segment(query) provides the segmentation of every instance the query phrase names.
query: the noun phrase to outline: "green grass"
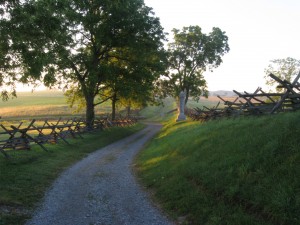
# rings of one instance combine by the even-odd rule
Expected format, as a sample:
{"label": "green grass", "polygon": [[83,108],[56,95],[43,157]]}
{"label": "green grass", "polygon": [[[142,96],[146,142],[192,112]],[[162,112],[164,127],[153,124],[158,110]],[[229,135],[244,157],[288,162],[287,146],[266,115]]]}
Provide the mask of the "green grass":
{"label": "green grass", "polygon": [[300,224],[300,144],[299,140],[300,134],[300,112],[257,118],[245,118],[215,121],[202,124],[198,122],[183,122],[177,123],[171,122],[165,125],[162,132],[140,154],[137,160],[138,174],[145,186],[153,192],[156,200],[160,202],[162,206],[175,220],[180,217],[185,220],[185,224],[218,225],[222,224],[235,225],[261,225],[282,224],[293,225]]}
{"label": "green grass", "polygon": [[18,224],[24,224],[25,220],[29,218],[32,211],[43,196],[46,190],[57,176],[61,172],[72,164],[86,156],[89,153],[106,145],[131,134],[143,128],[140,124],[126,128],[117,128],[108,129],[102,132],[93,133],[84,135],[84,139],[69,139],[72,145],[67,145],[62,142],[56,145],[48,145],[49,152],[45,152],[38,146],[33,146],[30,151],[20,151],[10,152],[12,158],[7,160],[0,154],[0,225],[9,224],[9,225]]}
{"label": "green grass", "polygon": [[140,115],[146,117],[147,120],[149,121],[160,122],[167,121],[177,112],[169,113],[169,112],[177,108],[176,103],[174,99],[170,97],[167,98],[163,100],[163,105],[155,106],[147,106],[147,107],[140,111]]}

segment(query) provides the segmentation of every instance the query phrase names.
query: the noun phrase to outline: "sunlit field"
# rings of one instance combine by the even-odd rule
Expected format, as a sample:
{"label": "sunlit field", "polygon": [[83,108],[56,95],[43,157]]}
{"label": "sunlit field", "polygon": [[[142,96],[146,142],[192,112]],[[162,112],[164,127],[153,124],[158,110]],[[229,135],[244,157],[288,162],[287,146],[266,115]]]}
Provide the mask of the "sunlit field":
{"label": "sunlit field", "polygon": [[[222,100],[221,100],[216,96],[210,96],[208,98],[202,97],[201,97],[199,101],[197,102],[191,99],[190,98],[187,104],[187,107],[192,108],[198,107],[201,108],[204,106],[208,107],[209,108],[216,107],[220,101],[219,107],[221,108],[224,107]],[[222,96],[223,99],[227,101],[234,101],[236,97],[224,97]]]}
{"label": "sunlit field", "polygon": [[[37,118],[46,117],[46,118],[53,117],[51,118],[79,116],[84,115],[85,111],[84,110],[76,111],[76,108],[70,108],[67,103],[66,98],[61,91],[39,91],[35,92],[19,92],[17,98],[10,99],[7,101],[0,101],[0,115],[3,120],[19,119],[28,118]],[[96,114],[104,114],[110,112],[110,104],[111,103],[107,102],[96,107]]]}
{"label": "sunlit field", "polygon": [[[83,116],[85,113],[84,109],[79,111],[75,107],[71,108],[67,103],[67,100],[62,91],[54,91],[50,90],[50,91],[23,92],[19,92],[17,98],[13,98],[6,101],[0,101],[0,116],[2,119],[2,121],[7,120],[18,120],[34,118],[36,119],[53,118],[79,116]],[[188,102],[187,106],[190,108],[200,107],[201,109],[203,106],[210,107],[214,107],[220,102],[219,107],[224,107],[224,105],[220,99],[215,96],[210,96],[207,98],[201,97],[199,102],[193,101],[191,98]],[[146,114],[145,116],[149,117],[148,113],[155,114],[156,117],[160,117],[162,113],[164,114],[171,110],[176,109],[176,103],[174,99],[167,99],[164,106],[156,107],[147,107]],[[107,114],[111,112],[111,104],[109,101],[100,105],[95,108],[96,114],[100,115]],[[233,101],[236,97],[221,97],[226,100]],[[153,119],[157,121],[157,118]],[[154,111],[150,109],[155,109]],[[150,117],[154,116],[152,115]]]}

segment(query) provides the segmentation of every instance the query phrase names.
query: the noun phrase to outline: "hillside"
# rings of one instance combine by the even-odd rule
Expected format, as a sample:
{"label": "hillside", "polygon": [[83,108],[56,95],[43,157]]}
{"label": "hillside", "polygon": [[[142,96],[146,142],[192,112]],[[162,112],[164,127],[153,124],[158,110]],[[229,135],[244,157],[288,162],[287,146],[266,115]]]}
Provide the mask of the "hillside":
{"label": "hillside", "polygon": [[155,198],[171,216],[184,224],[213,224],[217,225],[221,224],[238,225],[242,224],[261,225],[282,224],[295,225],[300,223],[300,147],[299,136],[300,112],[255,118],[244,118],[210,122],[203,124],[194,122],[168,123],[160,134],[139,156],[137,160],[138,173],[145,186],[153,192]]}

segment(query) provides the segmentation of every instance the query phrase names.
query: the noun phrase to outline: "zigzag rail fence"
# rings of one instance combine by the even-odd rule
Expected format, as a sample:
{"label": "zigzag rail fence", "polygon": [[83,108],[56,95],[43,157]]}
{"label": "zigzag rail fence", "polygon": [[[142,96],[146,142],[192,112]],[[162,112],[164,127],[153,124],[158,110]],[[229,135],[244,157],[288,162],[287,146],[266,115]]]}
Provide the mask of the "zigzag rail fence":
{"label": "zigzag rail fence", "polygon": [[71,119],[63,120],[61,118],[56,121],[47,121],[49,120],[40,121],[33,119],[27,126],[23,122],[19,122],[18,125],[12,125],[8,126],[6,125],[0,124],[1,129],[0,130],[0,151],[6,158],[10,158],[9,152],[13,150],[30,150],[32,144],[35,144],[41,147],[44,151],[48,151],[45,145],[48,143],[55,144],[62,140],[69,145],[68,138],[79,138],[83,139],[82,133],[91,132],[99,130],[103,130],[108,128],[117,126],[121,127],[133,125],[138,121],[135,117],[131,117],[121,118],[116,120],[110,121],[108,117],[106,118],[95,118],[92,128],[87,126],[84,119],[80,118],[75,118]]}
{"label": "zigzag rail fence", "polygon": [[[232,91],[237,95],[235,101],[230,101],[226,100],[220,96],[216,96],[221,100],[215,107],[209,108],[204,106],[202,109],[198,107],[191,109],[186,109],[186,115],[194,120],[201,121],[206,121],[216,119],[218,118],[231,117],[243,115],[260,115],[273,114],[282,112],[295,111],[300,109],[300,84],[298,81],[300,77],[300,70],[298,74],[292,83],[286,80],[283,80],[273,74],[268,75],[279,84],[277,87],[282,89],[283,91],[279,93],[266,93],[259,87],[252,93],[245,92],[241,93],[235,90]],[[224,102],[223,103],[225,107],[220,107],[220,102]]]}

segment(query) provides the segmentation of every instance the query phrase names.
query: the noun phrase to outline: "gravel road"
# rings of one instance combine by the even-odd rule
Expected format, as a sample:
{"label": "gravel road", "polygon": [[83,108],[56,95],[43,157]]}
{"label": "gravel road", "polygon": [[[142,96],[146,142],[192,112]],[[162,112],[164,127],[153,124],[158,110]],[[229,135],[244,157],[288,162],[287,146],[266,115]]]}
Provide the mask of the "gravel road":
{"label": "gravel road", "polygon": [[173,224],[149,201],[147,195],[137,183],[132,171],[132,161],[137,152],[141,150],[146,142],[149,140],[161,129],[161,125],[149,124],[145,129],[131,136],[103,148],[91,154],[68,169],[56,180],[51,188],[47,193],[41,206],[34,214],[32,219],[26,225],[130,225],[169,225]]}

